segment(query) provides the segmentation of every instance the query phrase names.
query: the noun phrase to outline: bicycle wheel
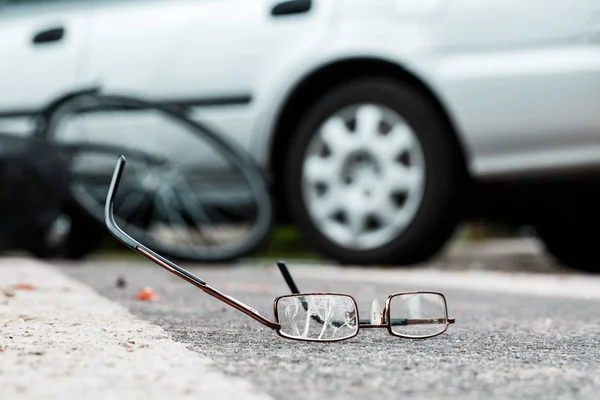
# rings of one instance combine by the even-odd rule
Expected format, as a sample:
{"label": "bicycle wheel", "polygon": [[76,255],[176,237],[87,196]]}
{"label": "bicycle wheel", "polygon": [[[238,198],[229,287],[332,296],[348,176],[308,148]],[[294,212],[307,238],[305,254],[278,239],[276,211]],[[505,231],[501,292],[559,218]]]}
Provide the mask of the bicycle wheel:
{"label": "bicycle wheel", "polygon": [[170,257],[189,261],[214,262],[234,259],[256,250],[264,241],[270,231],[273,217],[272,203],[266,182],[259,167],[240,146],[187,116],[184,109],[166,104],[157,104],[125,96],[88,93],[77,96],[63,104],[51,114],[45,130],[46,139],[60,152],[71,174],[70,193],[74,200],[100,223],[104,223],[104,205],[116,158],[122,154],[129,160],[115,203],[115,213],[118,224],[137,240]]}

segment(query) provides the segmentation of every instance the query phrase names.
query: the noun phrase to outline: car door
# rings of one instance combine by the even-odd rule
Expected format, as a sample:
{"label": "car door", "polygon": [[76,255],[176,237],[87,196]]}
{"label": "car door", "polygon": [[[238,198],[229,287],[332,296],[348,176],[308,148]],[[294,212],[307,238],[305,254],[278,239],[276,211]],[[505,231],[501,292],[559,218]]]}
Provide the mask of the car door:
{"label": "car door", "polygon": [[482,174],[500,172],[507,168],[521,169],[570,166],[600,163],[600,115],[596,105],[600,95],[600,2],[593,0],[515,1],[493,0],[458,0],[451,2],[439,2],[439,7],[429,20],[430,26],[429,35],[439,57],[433,70],[435,79],[451,109],[452,114],[465,134],[475,157],[474,168]]}
{"label": "car door", "polygon": [[85,86],[85,56],[90,16],[89,1],[59,0],[46,1],[34,0],[0,0],[0,130],[10,130],[26,132],[30,127],[26,117],[60,96]]}
{"label": "car door", "polygon": [[[292,44],[294,33],[306,36],[310,35],[311,8],[314,0],[174,0],[166,2],[146,0],[133,2],[97,2],[91,49],[91,63],[95,77],[105,88],[135,92],[142,95],[167,99],[184,99],[201,104],[224,103],[238,103],[247,98],[252,90],[253,81],[265,57],[281,49],[281,43]],[[271,29],[274,19],[291,17],[275,31]]]}
{"label": "car door", "polygon": [[[332,13],[325,13],[333,2],[297,0],[172,0],[167,2],[139,0],[134,2],[96,2],[90,61],[93,77],[106,91],[117,92],[157,100],[186,104],[194,109],[194,117],[210,123],[225,135],[246,147],[250,146],[252,127],[256,111],[253,101],[259,96],[266,69],[272,67],[274,63],[284,61],[297,44],[299,37],[318,38],[314,25],[327,26],[323,21]],[[148,137],[148,126],[143,133]]]}

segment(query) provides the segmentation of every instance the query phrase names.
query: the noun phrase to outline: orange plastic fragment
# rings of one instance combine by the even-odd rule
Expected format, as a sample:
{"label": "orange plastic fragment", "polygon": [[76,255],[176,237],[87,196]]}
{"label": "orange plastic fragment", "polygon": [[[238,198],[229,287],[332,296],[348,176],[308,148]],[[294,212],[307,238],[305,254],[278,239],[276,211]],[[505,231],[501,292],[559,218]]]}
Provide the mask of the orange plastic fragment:
{"label": "orange plastic fragment", "polygon": [[18,283],[14,285],[13,284],[13,288],[19,290],[34,290],[35,288],[32,284],[28,283]]}
{"label": "orange plastic fragment", "polygon": [[137,293],[136,298],[138,300],[144,301],[148,301],[153,300],[157,298],[157,294],[154,292],[152,288],[148,287],[144,287]]}

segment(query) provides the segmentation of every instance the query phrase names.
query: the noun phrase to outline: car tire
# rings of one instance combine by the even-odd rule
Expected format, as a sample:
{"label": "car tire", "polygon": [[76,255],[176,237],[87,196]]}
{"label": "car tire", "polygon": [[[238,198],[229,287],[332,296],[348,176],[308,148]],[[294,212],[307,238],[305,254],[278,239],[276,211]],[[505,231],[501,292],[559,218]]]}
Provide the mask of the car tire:
{"label": "car tire", "polygon": [[82,260],[99,248],[106,233],[107,229],[78,205],[72,205],[69,210],[69,216],[71,220],[71,224],[69,233],[65,240],[64,246],[62,252],[65,259],[72,260]]}
{"label": "car tire", "polygon": [[553,201],[543,204],[534,227],[539,238],[543,243],[548,253],[557,261],[564,266],[577,270],[596,274],[600,273],[600,265],[598,261],[597,239],[594,234],[590,234],[590,227],[600,226],[600,213],[597,208],[598,201],[600,196],[596,195],[571,195],[567,194],[559,198],[555,197]]}
{"label": "car tire", "polygon": [[55,259],[58,255],[58,250],[54,247],[48,246],[45,240],[46,235],[47,237],[47,232],[40,231],[31,235],[30,239],[27,243],[23,245],[23,249],[38,259],[45,260]]}
{"label": "car tire", "polygon": [[85,258],[102,245],[102,240],[106,231],[104,227],[94,219],[79,211],[71,212],[64,214],[71,220],[69,231],[59,244],[51,245],[47,242],[47,237],[51,235],[48,231],[39,233],[31,236],[31,240],[26,244],[25,249],[37,258],[47,260],[54,259],[81,260]]}
{"label": "car tire", "polygon": [[[359,265],[411,265],[427,260],[439,252],[455,230],[462,217],[461,200],[466,181],[463,157],[449,125],[441,112],[421,90],[410,84],[391,79],[375,77],[348,82],[332,89],[320,98],[305,112],[297,129],[288,153],[286,169],[286,191],[288,205],[299,229],[310,244],[323,255],[342,264]],[[373,115],[381,117],[375,132],[383,137],[366,135],[350,141],[349,131],[356,130],[352,135],[367,132],[368,121],[374,122]],[[389,171],[405,174],[403,181],[409,188],[404,195],[390,191],[400,183]],[[375,211],[377,218],[363,210],[375,208],[369,204],[382,204],[389,218],[385,218],[382,211]],[[342,234],[346,221],[356,232],[364,228],[365,234]],[[328,176],[330,185],[323,196],[323,185],[318,174]],[[329,214],[334,208],[326,202],[336,200],[344,210]],[[408,139],[412,145],[404,149],[399,145]],[[364,191],[364,200],[359,202],[363,186],[373,188]],[[370,148],[369,153],[361,156],[361,146]],[[380,178],[393,183],[388,185],[376,184]],[[322,168],[324,159],[334,154],[334,158],[326,160],[328,168]],[[347,132],[342,137],[342,119]],[[389,203],[391,197],[397,200],[393,207]],[[368,196],[374,196],[379,200],[371,202]],[[372,161],[364,163],[360,156]],[[398,171],[396,163],[403,164]],[[340,240],[334,235],[340,231]]]}

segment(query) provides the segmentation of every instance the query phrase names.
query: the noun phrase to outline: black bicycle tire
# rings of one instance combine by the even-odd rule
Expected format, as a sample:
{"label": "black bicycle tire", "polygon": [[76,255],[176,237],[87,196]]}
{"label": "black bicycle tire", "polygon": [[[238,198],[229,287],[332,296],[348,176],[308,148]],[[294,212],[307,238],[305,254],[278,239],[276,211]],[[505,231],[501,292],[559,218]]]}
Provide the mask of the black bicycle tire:
{"label": "black bicycle tire", "polygon": [[[222,137],[211,128],[202,123],[189,119],[182,108],[165,103],[152,102],[124,95],[96,92],[79,94],[66,101],[54,110],[46,119],[45,127],[40,136],[44,140],[52,144],[56,129],[62,119],[68,115],[84,111],[86,107],[82,105],[82,100],[107,106],[128,106],[134,109],[151,109],[159,111],[185,126],[194,134],[200,138],[206,140],[219,151],[232,164],[240,170],[250,186],[258,207],[258,220],[254,225],[248,239],[237,246],[218,252],[186,254],[164,248],[157,242],[150,243],[157,251],[169,256],[188,261],[205,262],[221,262],[236,259],[255,251],[264,243],[270,232],[273,224],[274,216],[272,200],[265,176],[257,163],[237,144]],[[104,224],[103,212],[95,214],[88,211],[92,217]],[[77,198],[71,193],[74,201],[78,202]],[[103,210],[103,205],[98,207]]]}

